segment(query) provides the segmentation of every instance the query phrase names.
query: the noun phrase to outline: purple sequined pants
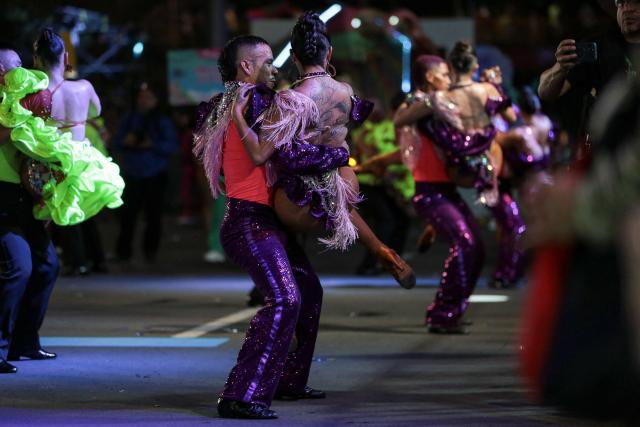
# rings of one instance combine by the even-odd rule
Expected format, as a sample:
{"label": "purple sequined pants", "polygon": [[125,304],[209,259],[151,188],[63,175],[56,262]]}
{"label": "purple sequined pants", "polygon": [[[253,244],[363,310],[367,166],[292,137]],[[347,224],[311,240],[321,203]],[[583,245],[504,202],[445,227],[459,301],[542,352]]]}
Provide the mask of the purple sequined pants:
{"label": "purple sequined pants", "polygon": [[480,234],[479,227],[472,213],[457,191],[454,184],[417,182],[416,187],[416,194],[413,199],[414,207],[421,218],[434,226],[438,235],[445,239],[449,245],[449,254],[445,261],[439,288],[433,303],[427,307],[427,322],[430,326],[439,327],[446,327],[457,326],[460,319],[468,307],[468,299],[473,291],[483,265],[484,257],[484,249]]}
{"label": "purple sequined pants", "polygon": [[301,248],[297,244],[293,236],[288,235],[276,218],[273,208],[265,205],[232,198],[227,201],[227,208],[221,230],[221,242],[228,257],[247,271],[267,302],[252,319],[236,363],[229,376],[221,396],[228,399],[269,406],[276,391],[296,393],[303,391],[307,382],[317,335],[323,291],[318,278]]}
{"label": "purple sequined pants", "polygon": [[500,281],[504,285],[513,285],[522,278],[524,271],[524,256],[523,252],[520,248],[520,241],[526,229],[517,204],[512,198],[508,192],[501,192],[498,204],[490,209],[497,224],[499,240],[498,259],[495,271],[493,277],[494,281]]}

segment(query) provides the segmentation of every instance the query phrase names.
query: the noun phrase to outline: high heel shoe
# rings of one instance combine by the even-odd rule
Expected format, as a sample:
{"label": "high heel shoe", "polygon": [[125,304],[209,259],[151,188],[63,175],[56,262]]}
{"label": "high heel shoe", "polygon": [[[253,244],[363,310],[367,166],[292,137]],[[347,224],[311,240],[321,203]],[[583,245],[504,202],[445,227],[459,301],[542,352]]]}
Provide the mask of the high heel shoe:
{"label": "high heel shoe", "polygon": [[416,277],[414,272],[410,266],[392,249],[383,245],[378,250],[376,254],[379,262],[394,278],[403,289],[410,289],[416,286]]}

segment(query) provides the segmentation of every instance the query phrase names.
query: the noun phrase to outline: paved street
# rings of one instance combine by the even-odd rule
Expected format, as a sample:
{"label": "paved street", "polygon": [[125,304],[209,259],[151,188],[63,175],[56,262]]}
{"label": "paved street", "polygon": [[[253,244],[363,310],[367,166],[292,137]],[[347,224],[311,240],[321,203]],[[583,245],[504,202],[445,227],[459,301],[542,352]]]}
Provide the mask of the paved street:
{"label": "paved street", "polygon": [[[233,363],[247,325],[246,319],[218,325],[200,338],[170,338],[216,319],[248,315],[243,297],[252,284],[242,275],[215,277],[176,276],[170,277],[135,275],[62,279],[57,287],[43,332],[49,349],[59,352],[58,360],[42,362],[18,361],[19,374],[1,376],[3,393],[0,408],[7,426],[45,425],[49,426],[132,425],[140,426],[253,425],[257,423],[218,419],[215,409],[216,395]],[[507,302],[480,302],[472,304],[468,317],[473,323],[470,336],[443,336],[427,334],[423,325],[424,305],[433,297],[435,280],[422,277],[418,288],[406,292],[385,279],[365,279],[345,276],[324,278],[326,289],[322,323],[310,385],[328,391],[327,400],[273,403],[281,418],[265,424],[291,426],[377,425],[382,426],[507,426],[590,425],[526,403],[525,392],[517,377],[515,354],[519,311],[524,291],[501,293],[480,288],[476,296],[508,296]],[[118,338],[104,344],[97,338]]]}

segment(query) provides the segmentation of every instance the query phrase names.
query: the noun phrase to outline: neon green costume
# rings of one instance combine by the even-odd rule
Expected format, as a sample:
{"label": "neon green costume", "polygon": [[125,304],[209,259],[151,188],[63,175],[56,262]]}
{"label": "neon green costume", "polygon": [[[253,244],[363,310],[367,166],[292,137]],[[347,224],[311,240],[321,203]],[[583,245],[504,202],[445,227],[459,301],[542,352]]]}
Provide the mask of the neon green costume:
{"label": "neon green costume", "polygon": [[51,169],[64,173],[64,178],[59,182],[52,178],[44,184],[42,192],[42,201],[34,206],[33,216],[40,220],[52,220],[59,225],[71,225],[79,223],[98,213],[103,207],[116,208],[122,204],[121,194],[124,188],[124,182],[119,174],[119,167],[93,147],[86,141],[74,141],[70,132],[59,133],[57,127],[46,122],[42,118],[34,116],[31,111],[23,107],[19,101],[28,95],[48,88],[48,78],[45,73],[35,70],[28,70],[20,67],[12,70],[5,74],[5,84],[0,86],[0,125],[12,129],[10,137],[11,141],[5,144],[13,147],[3,147],[0,154],[3,158],[0,164],[13,168],[9,182],[15,182],[15,176],[20,173],[16,168],[18,164],[18,152],[28,157],[44,163]]}
{"label": "neon green costume", "polygon": [[[386,119],[376,123],[366,120],[362,126],[352,132],[353,140],[355,140],[363,135],[363,142],[367,145],[371,146],[376,155],[383,154],[387,154],[398,150],[395,140],[395,128],[392,120]],[[408,169],[403,165],[390,165],[387,169],[387,176],[391,178],[390,183],[394,190],[400,194],[405,200],[409,200],[415,194],[415,183],[412,175]],[[369,185],[382,185],[381,179],[372,174],[358,174],[358,179],[360,184]],[[361,155],[359,160],[360,164],[369,159],[366,155]]]}

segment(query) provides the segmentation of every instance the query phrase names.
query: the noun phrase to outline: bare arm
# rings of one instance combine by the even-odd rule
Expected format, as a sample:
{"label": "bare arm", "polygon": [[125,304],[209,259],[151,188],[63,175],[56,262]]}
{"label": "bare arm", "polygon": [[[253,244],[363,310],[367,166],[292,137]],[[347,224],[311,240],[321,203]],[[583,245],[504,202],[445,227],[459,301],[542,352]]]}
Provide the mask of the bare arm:
{"label": "bare arm", "polygon": [[[99,98],[94,88],[90,82],[86,80],[84,80],[85,83],[88,87],[90,99],[90,104],[95,110],[95,115],[96,117],[101,115],[101,103]],[[89,119],[93,118],[95,117],[89,117]]]}
{"label": "bare arm", "polygon": [[419,102],[415,102],[410,105],[404,102],[396,112],[393,119],[395,126],[399,127],[414,124],[415,122],[433,112],[433,109],[428,106],[426,102],[423,101]]}
{"label": "bare arm", "polygon": [[577,58],[575,40],[568,39],[560,42],[555,54],[556,62],[552,67],[544,71],[541,76],[538,91],[540,98],[545,101],[552,101],[563,95],[570,90],[571,85],[567,79],[570,70],[576,66]]}
{"label": "bare arm", "polygon": [[[261,143],[258,134],[249,126],[244,117],[244,111],[248,101],[251,87],[243,87],[240,90],[232,108],[233,119],[239,133],[245,149],[256,166],[264,164],[271,156],[275,149],[272,143]],[[270,121],[278,119],[273,117],[268,117],[264,119]]]}

